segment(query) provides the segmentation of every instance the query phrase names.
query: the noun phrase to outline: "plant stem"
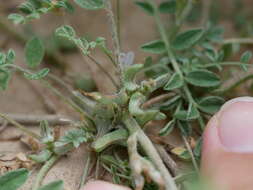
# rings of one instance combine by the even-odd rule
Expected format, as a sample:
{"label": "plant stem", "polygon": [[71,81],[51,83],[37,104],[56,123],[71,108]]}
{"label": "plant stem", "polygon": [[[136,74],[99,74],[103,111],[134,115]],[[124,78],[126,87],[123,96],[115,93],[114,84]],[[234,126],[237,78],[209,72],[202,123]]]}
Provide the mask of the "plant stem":
{"label": "plant stem", "polygon": [[[112,5],[110,0],[106,1],[106,9],[108,16],[111,26],[112,39],[114,44],[115,55],[117,59],[117,61],[118,61],[121,50],[120,45],[119,34],[117,28],[117,24],[116,24],[112,8]],[[119,65],[119,62],[118,63]]]}
{"label": "plant stem", "polygon": [[202,4],[203,4],[202,7],[203,5],[202,12],[201,10],[202,14],[201,25],[205,27],[205,26],[209,19],[210,15],[210,11],[212,3],[212,1],[210,0],[204,0]]}
{"label": "plant stem", "polygon": [[37,176],[34,184],[32,188],[32,190],[38,190],[44,178],[48,172],[55,163],[60,157],[61,156],[55,155],[51,157],[42,167]]}
{"label": "plant stem", "polygon": [[119,89],[119,85],[117,83],[114,79],[108,71],[107,73],[107,70],[102,66],[101,65],[96,59],[89,55],[87,55],[89,59],[97,65],[100,69],[111,81],[116,88]]}
{"label": "plant stem", "polygon": [[157,103],[161,102],[170,98],[176,95],[174,94],[176,93],[171,92],[169,93],[163,94],[152,98],[145,102],[142,106],[143,108],[147,108]]}
{"label": "plant stem", "polygon": [[178,168],[177,164],[171,157],[167,152],[163,146],[158,144],[154,145],[156,146],[157,150],[159,153],[162,159],[166,165],[170,170],[173,175],[176,176],[178,173]]}
{"label": "plant stem", "polygon": [[121,24],[120,26],[121,22],[121,2],[120,1],[122,0],[116,0],[117,14],[117,30],[119,42],[119,46],[121,46],[121,34],[120,36],[121,32]]}
{"label": "plant stem", "polygon": [[137,139],[145,151],[147,155],[151,160],[155,166],[159,171],[163,177],[165,182],[165,186],[166,190],[177,190],[176,184],[175,183],[172,177],[167,169],[164,164],[157,151],[154,146],[150,140],[143,131],[135,120],[128,114],[130,113],[125,113],[123,116],[123,121],[125,125],[128,129],[131,135],[137,132]]}
{"label": "plant stem", "polygon": [[[155,2],[153,1],[155,0],[147,0],[153,5],[154,11],[154,15],[157,26],[163,41],[164,41],[166,48],[168,56],[170,59],[173,67],[177,74],[178,74],[183,80],[184,76],[177,62],[174,54],[171,48],[169,40],[167,36],[165,28],[161,20],[161,18],[159,14],[159,11]],[[188,84],[184,84],[183,89],[187,96],[189,102],[196,106],[196,103],[192,96],[188,86],[186,85]],[[202,118],[199,118],[199,123],[202,129],[204,128],[204,123]],[[185,19],[185,16],[182,16],[180,20],[180,24],[181,26],[181,22]],[[190,9],[187,8],[187,12],[183,14],[185,14],[188,13]],[[191,1],[191,0],[189,0],[189,4],[193,3]],[[191,5],[187,5],[190,7],[191,7]]]}
{"label": "plant stem", "polygon": [[85,158],[87,158],[86,161],[85,165],[81,179],[80,185],[79,186],[79,190],[81,190],[81,189],[84,185],[87,180],[88,175],[89,173],[91,161],[91,154],[89,151],[87,156],[85,153]]}
{"label": "plant stem", "polygon": [[[118,20],[116,25],[116,23],[113,12],[112,7],[111,1],[109,0],[108,0],[104,2],[106,2],[106,6],[105,11],[106,9],[109,20],[111,28],[112,41],[113,41],[114,48],[114,52],[116,60],[117,66],[117,71],[120,76],[120,86],[121,86],[123,81],[122,76],[123,69],[121,65],[120,64],[120,60],[119,62],[121,50],[120,41],[120,34],[119,36],[120,28],[120,20],[118,16]],[[120,0],[118,0],[117,9],[120,7]],[[117,10],[119,16],[120,14],[119,11],[121,10]]]}
{"label": "plant stem", "polygon": [[230,39],[226,39],[222,41],[222,44],[230,44],[234,43],[241,44],[253,44],[253,38],[232,38]]}
{"label": "plant stem", "polygon": [[0,113],[0,117],[1,117],[6,120],[10,123],[14,125],[16,127],[28,135],[36,139],[40,140],[41,137],[35,133],[29,130],[24,126],[12,119],[7,116],[7,115]]}
{"label": "plant stem", "polygon": [[250,64],[239,62],[214,62],[216,63],[211,63],[199,66],[202,68],[204,68],[217,67],[222,66],[240,66],[244,65],[247,66],[251,66]]}
{"label": "plant stem", "polygon": [[253,74],[252,74],[245,76],[234,83],[226,88],[222,89],[220,89],[213,91],[216,95],[217,94],[221,95],[226,93],[232,90],[241,84],[249,80],[253,79]]}
{"label": "plant stem", "polygon": [[[35,125],[39,124],[40,121],[45,120],[51,125],[69,125],[74,123],[75,122],[71,119],[64,116],[58,115],[36,115],[18,114],[4,114],[4,115],[13,120],[19,123],[27,125]],[[0,119],[0,124],[4,123],[4,121]]]}
{"label": "plant stem", "polygon": [[[6,18],[5,20],[5,16],[0,15],[0,29],[1,29],[8,35],[12,37],[20,43],[23,44],[25,44],[28,39],[28,36],[27,36],[22,33],[20,33],[15,30],[12,29],[16,27],[15,26],[10,24]],[[59,53],[54,52],[53,55],[48,49],[46,50],[45,61],[49,62],[49,61],[57,64],[58,65],[63,66],[63,68],[64,70],[67,66],[68,65],[64,60],[59,54]]]}
{"label": "plant stem", "polygon": [[183,140],[188,151],[191,157],[192,162],[195,169],[197,173],[199,172],[199,168],[196,160],[193,153],[189,143],[185,136],[183,134],[182,136]]}

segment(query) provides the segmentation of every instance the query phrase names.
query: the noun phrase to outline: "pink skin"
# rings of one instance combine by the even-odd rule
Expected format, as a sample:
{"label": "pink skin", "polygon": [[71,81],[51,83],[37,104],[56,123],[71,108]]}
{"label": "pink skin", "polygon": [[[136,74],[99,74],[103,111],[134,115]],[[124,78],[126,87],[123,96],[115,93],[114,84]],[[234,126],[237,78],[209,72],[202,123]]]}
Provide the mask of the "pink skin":
{"label": "pink skin", "polygon": [[[234,99],[226,103],[221,109],[209,122],[206,128],[203,139],[203,149],[201,167],[202,174],[214,184],[216,190],[253,190],[253,98],[247,97],[243,97]],[[93,181],[86,185],[83,190],[129,190],[129,188],[124,187],[100,181]]]}

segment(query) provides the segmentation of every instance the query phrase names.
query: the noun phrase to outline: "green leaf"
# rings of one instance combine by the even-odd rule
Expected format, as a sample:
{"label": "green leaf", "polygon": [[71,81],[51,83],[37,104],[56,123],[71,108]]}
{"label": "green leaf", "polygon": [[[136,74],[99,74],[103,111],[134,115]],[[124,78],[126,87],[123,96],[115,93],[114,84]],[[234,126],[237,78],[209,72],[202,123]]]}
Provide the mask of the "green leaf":
{"label": "green leaf", "polygon": [[33,154],[28,156],[30,159],[38,163],[43,163],[47,161],[48,161],[48,160],[52,155],[53,153],[50,151],[46,149],[47,150],[43,150],[38,154]]}
{"label": "green leaf", "polygon": [[25,53],[26,63],[30,68],[34,68],[40,65],[40,64],[43,59],[45,53],[45,49],[42,41],[37,37],[34,37],[26,43],[25,49]]}
{"label": "green leaf", "polygon": [[189,123],[188,121],[177,121],[177,125],[181,132],[184,136],[190,136],[192,132],[192,128]]}
{"label": "green leaf", "polygon": [[181,97],[182,96],[178,95],[161,104],[160,109],[163,110],[169,110],[173,108],[174,106],[178,105],[179,100],[180,102]]}
{"label": "green leaf", "polygon": [[19,170],[12,171],[7,173],[0,177],[0,189],[3,190],[16,190],[22,186],[24,184],[28,177],[28,173],[29,173],[27,169],[17,169]]}
{"label": "green leaf", "polygon": [[164,42],[160,40],[154,40],[156,41],[152,41],[145,44],[141,46],[141,49],[145,52],[159,54],[165,53],[166,52],[166,48]]}
{"label": "green leaf", "polygon": [[221,84],[219,77],[214,73],[210,71],[204,70],[197,70],[195,71],[190,72],[186,75],[185,79],[187,82],[193,85],[201,87],[215,87]]}
{"label": "green leaf", "polygon": [[172,43],[172,47],[177,50],[184,50],[189,48],[193,46],[200,40],[203,35],[203,30],[198,28],[199,29],[192,29],[182,33],[178,35]]}
{"label": "green leaf", "polygon": [[191,103],[189,106],[187,113],[187,120],[191,120],[196,119],[200,116],[199,113],[199,112],[196,107],[196,106]]}
{"label": "green leaf", "polygon": [[240,59],[241,62],[244,63],[248,63],[252,57],[252,52],[251,51],[247,51],[243,53]]}
{"label": "green leaf", "polygon": [[6,90],[7,87],[10,79],[10,73],[8,71],[1,69],[0,70],[0,90]]}
{"label": "green leaf", "polygon": [[226,101],[222,98],[217,96],[207,96],[209,97],[205,97],[201,99],[198,103],[200,110],[207,113],[211,114],[215,114],[225,102]]}
{"label": "green leaf", "polygon": [[135,1],[135,4],[145,11],[147,13],[150,15],[154,15],[154,9],[152,5],[150,3],[141,1],[137,1],[136,3]]}
{"label": "green leaf", "polygon": [[0,65],[5,64],[6,60],[6,54],[1,52],[0,53]]}
{"label": "green leaf", "polygon": [[28,1],[23,3],[19,6],[19,10],[26,14],[29,14],[33,12],[34,10],[35,12],[35,8],[34,5],[30,2]]}
{"label": "green leaf", "polygon": [[160,13],[167,13],[174,14],[176,11],[176,1],[174,0],[171,0],[163,2],[159,5],[159,9]]}
{"label": "green leaf", "polygon": [[122,141],[126,141],[129,136],[128,131],[125,129],[118,129],[114,131],[106,134],[98,139],[92,143],[92,148],[97,152],[101,152],[105,149],[109,147],[110,145],[118,143]]}
{"label": "green leaf", "polygon": [[6,60],[7,58],[8,63],[13,63],[16,55],[15,54],[14,50],[10,49],[7,53]]}
{"label": "green leaf", "polygon": [[179,19],[180,19],[181,16],[183,12],[187,5],[187,0],[176,0],[176,18]]}
{"label": "green leaf", "polygon": [[74,39],[76,35],[75,31],[72,27],[68,25],[63,25],[65,26],[62,26],[56,29],[56,32],[55,32],[57,36],[63,37],[66,38],[73,40]]}
{"label": "green leaf", "polygon": [[199,138],[197,142],[195,147],[194,148],[193,152],[195,156],[200,157],[201,156],[201,152],[202,144],[203,143],[202,138]]}
{"label": "green leaf", "polygon": [[73,13],[74,11],[74,7],[68,2],[61,1],[57,2],[56,8],[57,7],[61,7],[65,9],[70,13]]}
{"label": "green leaf", "polygon": [[18,24],[26,22],[25,21],[25,17],[19,14],[17,14],[13,13],[15,14],[10,14],[8,17],[8,19],[12,21],[14,24]]}
{"label": "green leaf", "polygon": [[47,120],[44,120],[40,121],[40,129],[41,139],[40,141],[44,144],[49,144],[53,142],[54,140],[54,136],[53,131],[49,126],[49,124]]}
{"label": "green leaf", "polygon": [[43,186],[38,189],[39,190],[63,190],[63,181],[61,180],[57,181],[55,181]]}
{"label": "green leaf", "polygon": [[179,88],[183,86],[184,82],[182,78],[179,74],[175,73],[171,76],[171,77],[167,84],[164,86],[164,90],[171,91],[169,90],[173,90]]}
{"label": "green leaf", "polygon": [[175,126],[176,122],[175,120],[172,120],[166,124],[166,126],[159,131],[159,135],[162,136],[166,136],[170,134],[173,130]]}
{"label": "green leaf", "polygon": [[50,70],[47,68],[45,68],[43,69],[38,72],[34,74],[24,73],[24,75],[27,79],[32,80],[39,80],[47,76]]}
{"label": "green leaf", "polygon": [[91,10],[96,10],[104,8],[105,4],[104,1],[106,0],[74,0],[80,7]]}
{"label": "green leaf", "polygon": [[68,144],[73,144],[73,146],[77,148],[80,144],[87,141],[87,136],[84,130],[80,129],[74,129],[76,130],[71,130],[66,133],[59,141],[60,142],[56,142],[56,146],[62,146]]}
{"label": "green leaf", "polygon": [[137,73],[142,69],[144,65],[142,64],[135,64],[130,66],[125,69],[124,68],[123,75],[123,81],[125,88],[129,91],[135,91],[138,87],[138,86],[135,82],[134,80]]}

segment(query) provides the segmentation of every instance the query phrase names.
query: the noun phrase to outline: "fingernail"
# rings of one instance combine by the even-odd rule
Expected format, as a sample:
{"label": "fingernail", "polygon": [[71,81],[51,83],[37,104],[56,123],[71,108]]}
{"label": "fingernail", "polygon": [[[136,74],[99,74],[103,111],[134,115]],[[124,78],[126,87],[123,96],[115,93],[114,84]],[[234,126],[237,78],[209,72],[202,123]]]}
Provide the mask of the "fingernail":
{"label": "fingernail", "polygon": [[241,153],[253,153],[253,97],[241,97],[229,101],[223,105],[220,111],[217,116],[218,122],[218,131],[221,143],[224,147],[226,149],[229,151]]}

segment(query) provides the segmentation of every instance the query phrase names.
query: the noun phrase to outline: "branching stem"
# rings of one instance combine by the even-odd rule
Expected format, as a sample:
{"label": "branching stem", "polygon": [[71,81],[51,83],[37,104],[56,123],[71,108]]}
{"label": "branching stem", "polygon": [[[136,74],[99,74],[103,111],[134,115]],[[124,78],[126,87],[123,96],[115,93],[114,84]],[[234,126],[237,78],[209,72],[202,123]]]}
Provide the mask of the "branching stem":
{"label": "branching stem", "polygon": [[4,114],[0,113],[0,117],[1,117],[6,120],[10,123],[12,124],[19,129],[28,135],[36,139],[40,140],[40,136],[33,132],[29,130],[24,126],[17,122],[11,118]]}
{"label": "branching stem", "polygon": [[48,172],[55,163],[60,157],[60,156],[55,155],[51,157],[42,167],[37,176],[34,184],[32,190],[38,190],[44,178]]}
{"label": "branching stem", "polygon": [[165,189],[168,190],[177,190],[177,187],[171,175],[165,166],[158,153],[154,146],[150,140],[143,131],[135,120],[128,114],[130,113],[125,113],[123,117],[123,121],[125,125],[128,129],[130,133],[130,135],[133,134],[137,133],[137,139],[138,141],[145,151],[147,155],[151,160],[163,177],[165,182]]}

